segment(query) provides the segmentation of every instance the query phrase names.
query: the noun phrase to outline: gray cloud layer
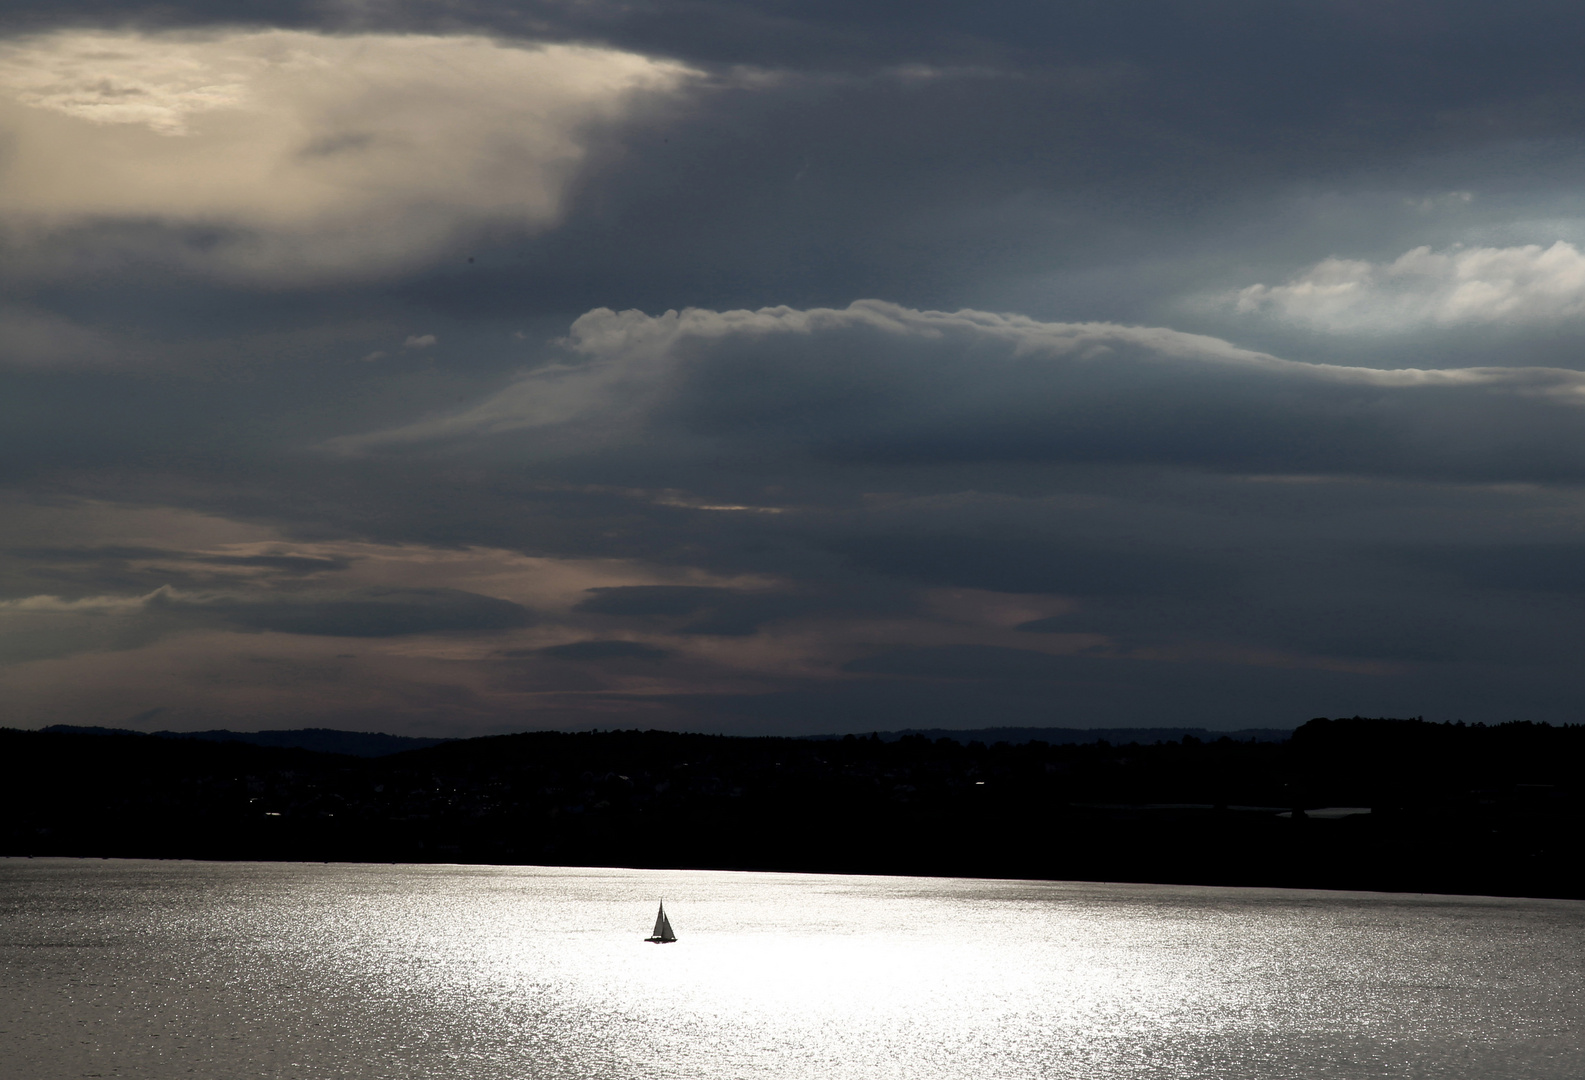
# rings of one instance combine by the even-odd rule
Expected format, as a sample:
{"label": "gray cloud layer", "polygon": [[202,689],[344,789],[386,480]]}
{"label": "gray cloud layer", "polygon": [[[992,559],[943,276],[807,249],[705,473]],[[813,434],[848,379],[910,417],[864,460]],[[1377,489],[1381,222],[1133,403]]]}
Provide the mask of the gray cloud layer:
{"label": "gray cloud layer", "polygon": [[1585,82],[1575,52],[1585,14],[1565,5],[1122,2],[1108,5],[488,2],[53,4],[0,3],[0,574],[0,686],[19,722],[117,722],[158,708],[161,725],[342,725],[458,734],[515,727],[643,724],[750,731],[996,723],[1275,725],[1326,713],[1576,719],[1582,501]]}

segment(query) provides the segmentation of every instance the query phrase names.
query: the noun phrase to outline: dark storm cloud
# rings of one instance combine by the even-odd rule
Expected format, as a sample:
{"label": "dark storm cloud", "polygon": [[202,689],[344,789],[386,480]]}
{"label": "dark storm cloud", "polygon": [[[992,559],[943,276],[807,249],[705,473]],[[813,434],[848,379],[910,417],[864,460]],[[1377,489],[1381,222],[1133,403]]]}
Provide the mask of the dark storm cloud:
{"label": "dark storm cloud", "polygon": [[[1,495],[0,636],[21,664],[70,655],[83,666],[29,669],[31,700],[49,703],[99,679],[128,714],[185,688],[187,714],[362,716],[367,723],[503,726],[659,715],[676,725],[775,731],[1018,722],[1267,725],[1329,712],[1565,717],[1578,697],[1581,414],[1584,75],[1575,55],[1585,12],[1565,4],[1146,2],[1083,5],[715,2],[45,4],[0,1],[0,127],[16,160],[62,179],[0,184]],[[134,534],[64,516],[22,526],[20,510],[75,500],[189,512]],[[182,72],[215,68],[239,79],[257,110],[215,113]],[[239,631],[269,659],[186,661]],[[273,58],[287,46],[319,64],[285,79]],[[112,35],[112,45],[45,33],[59,26]],[[257,535],[192,540],[216,522]],[[590,52],[535,51],[535,42],[582,43]],[[170,666],[139,671],[152,642]],[[444,654],[410,638],[446,633]],[[221,703],[220,684],[254,687]]]}
{"label": "dark storm cloud", "polygon": [[[1291,355],[1292,333],[1175,305],[1184,292],[1275,283],[1329,255],[1390,260],[1423,243],[1549,244],[1576,217],[1578,71],[1554,41],[1531,47],[1539,22],[1567,38],[1581,16],[1555,6],[1524,21],[1479,5],[1377,9],[1331,3],[1286,10],[1156,3],[1082,9],[1010,4],[994,13],[933,8],[906,16],[908,32],[865,33],[897,14],[893,7],[604,7],[582,32],[708,66],[720,57],[773,67],[778,77],[747,85],[718,80],[692,94],[686,108],[660,109],[597,150],[574,190],[573,211],[560,227],[473,269],[412,280],[402,295],[460,318],[507,318],[531,304],[573,313],[601,305],[638,308],[842,305],[861,295],[932,307],[976,306],[1056,318],[1100,318],[1198,328]],[[1468,364],[1522,364],[1536,350],[1567,367],[1570,354],[1522,332],[1474,349],[1463,334],[1436,343]],[[1304,348],[1373,367],[1427,364],[1415,345],[1382,353],[1311,341]],[[720,16],[698,32],[679,29],[707,12]],[[549,17],[582,20],[582,6]]]}
{"label": "dark storm cloud", "polygon": [[[1338,222],[1252,221],[1292,212],[1269,204],[1277,185],[1306,184],[1318,159],[1331,178],[1352,155],[1407,163],[1415,138],[1437,146],[1546,135],[1529,120],[1514,126],[1487,107],[1475,126],[1461,125],[1450,105],[1468,96],[1479,104],[1568,100],[1577,75],[1561,50],[1500,45],[1511,39],[1566,40],[1572,12],[1546,11],[1557,37],[1471,4],[1422,23],[1395,5],[1391,13],[1327,4],[1277,16],[1247,5],[1144,4],[1055,12],[1031,3],[969,13],[942,6],[911,11],[900,34],[893,6],[661,5],[163,6],[150,18],[363,30],[517,30],[537,39],[596,41],[699,64],[760,64],[776,77],[736,81],[719,72],[680,98],[641,102],[629,122],[587,133],[588,151],[556,228],[531,236],[509,215],[489,222],[377,293],[341,287],[334,304],[370,319],[399,318],[392,296],[458,324],[573,315],[600,305],[643,308],[837,304],[872,294],[916,305],[1009,307],[1045,316],[1164,321],[1163,302],[1210,275],[1230,289],[1275,279],[1328,254],[1398,255],[1405,251],[1335,251]],[[162,283],[146,238],[128,243],[127,262],[88,307],[158,322],[154,337],[227,308],[228,319],[302,321],[300,289],[237,299],[211,293],[213,276],[201,257]],[[81,311],[85,277],[74,264],[70,287],[40,294],[45,309],[67,302]],[[1364,244],[1405,231],[1373,214]],[[1338,186],[1420,185],[1441,180],[1341,179]],[[184,248],[223,248],[213,225]],[[1470,165],[1461,185],[1493,176],[1493,169]],[[1481,54],[1479,79],[1463,73],[1470,52]],[[141,303],[121,299],[143,281]]]}
{"label": "dark storm cloud", "polygon": [[[777,0],[659,0],[641,4],[606,2],[383,2],[347,4],[277,0],[245,4],[224,0],[188,0],[151,4],[8,0],[0,12],[11,26],[137,21],[150,25],[196,25],[239,22],[281,26],[452,32],[478,28],[542,39],[596,41],[708,63],[833,69],[917,60],[1127,64],[1172,74],[1175,85],[1242,110],[1272,126],[1324,113],[1358,116],[1363,103],[1388,97],[1429,111],[1500,93],[1556,96],[1580,77],[1569,42],[1585,25],[1575,5],[1535,1],[1515,10],[1476,0],[1452,3],[1417,0],[1371,5],[1334,1],[1276,8],[1253,0],[1128,0],[1106,4],[1054,6],[1023,0],[978,4],[865,2],[788,5]],[[1258,100],[1239,92],[1252,84],[1267,90]],[[1353,59],[1343,83],[1338,60]]]}

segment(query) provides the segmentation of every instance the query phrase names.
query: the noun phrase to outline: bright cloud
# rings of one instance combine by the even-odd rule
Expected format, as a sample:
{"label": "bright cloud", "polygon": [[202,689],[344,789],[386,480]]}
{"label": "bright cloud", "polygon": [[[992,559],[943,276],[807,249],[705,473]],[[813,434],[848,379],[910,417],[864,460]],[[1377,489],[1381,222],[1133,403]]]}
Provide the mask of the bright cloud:
{"label": "bright cloud", "polygon": [[429,255],[461,232],[492,223],[517,230],[544,227],[557,219],[566,186],[585,156],[589,125],[621,119],[637,96],[670,93],[691,76],[679,65],[609,49],[565,45],[517,46],[474,36],[330,35],[284,30],[237,30],[201,35],[67,30],[0,44],[0,135],[9,145],[0,165],[0,219],[19,235],[37,238],[67,227],[126,222],[221,230],[223,241],[200,257],[244,276],[340,275],[390,271]]}
{"label": "bright cloud", "polygon": [[42,40],[5,46],[0,52],[0,83],[22,104],[52,110],[101,124],[140,124],[164,135],[188,135],[188,120],[193,114],[248,105],[249,62],[239,55],[204,56],[191,39],[144,37],[129,41],[125,36],[65,34]]}
{"label": "bright cloud", "polygon": [[1389,263],[1328,258],[1281,286],[1253,285],[1237,292],[1236,309],[1244,313],[1266,312],[1288,320],[1338,332],[1386,332],[1430,326],[1549,323],[1585,315],[1585,254],[1569,242],[1559,241],[1548,247],[1529,245],[1504,248],[1460,247],[1436,253],[1428,247],[1415,248]]}

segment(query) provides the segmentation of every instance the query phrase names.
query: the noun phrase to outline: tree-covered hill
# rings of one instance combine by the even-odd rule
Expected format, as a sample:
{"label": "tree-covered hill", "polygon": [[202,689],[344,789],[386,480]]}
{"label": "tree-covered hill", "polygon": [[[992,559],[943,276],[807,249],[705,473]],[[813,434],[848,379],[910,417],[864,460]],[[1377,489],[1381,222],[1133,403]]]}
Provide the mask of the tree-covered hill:
{"label": "tree-covered hill", "polygon": [[1585,897],[1581,838],[1585,817],[1585,728],[1514,723],[1491,727],[1355,718],[1310,721],[1285,743],[1193,738],[1146,744],[991,744],[914,736],[820,741],[646,732],[538,733],[460,740],[372,759],[255,745],[116,734],[0,731],[0,854],[319,860],[424,861],[727,868],[1268,885]]}

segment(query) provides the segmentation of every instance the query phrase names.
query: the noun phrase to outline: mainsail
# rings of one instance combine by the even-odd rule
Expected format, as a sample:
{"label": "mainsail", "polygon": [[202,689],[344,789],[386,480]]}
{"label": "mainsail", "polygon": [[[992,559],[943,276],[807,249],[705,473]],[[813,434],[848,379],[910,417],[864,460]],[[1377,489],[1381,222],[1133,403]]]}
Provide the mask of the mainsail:
{"label": "mainsail", "polygon": [[652,936],[645,940],[656,943],[669,943],[677,940],[668,919],[662,901],[657,917]]}

